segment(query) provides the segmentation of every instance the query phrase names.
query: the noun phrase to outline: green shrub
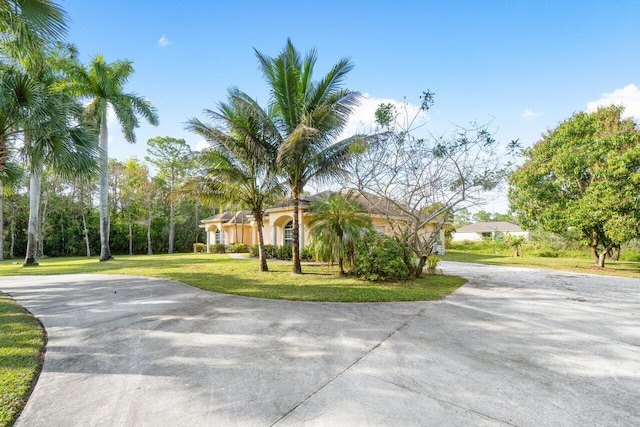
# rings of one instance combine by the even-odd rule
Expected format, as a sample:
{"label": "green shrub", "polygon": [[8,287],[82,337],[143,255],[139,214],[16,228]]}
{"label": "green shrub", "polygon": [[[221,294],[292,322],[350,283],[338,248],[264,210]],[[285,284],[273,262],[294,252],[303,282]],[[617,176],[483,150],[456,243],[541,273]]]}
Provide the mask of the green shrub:
{"label": "green shrub", "polygon": [[438,256],[434,255],[429,255],[427,258],[427,268],[432,270],[436,268],[441,259]]}
{"label": "green shrub", "polygon": [[303,261],[314,261],[315,259],[313,252],[313,250],[311,246],[306,246],[301,249],[300,255],[300,259]]}
{"label": "green shrub", "polygon": [[196,253],[205,253],[206,251],[206,244],[204,243],[194,243],[193,246],[193,252]]}
{"label": "green shrub", "polygon": [[210,252],[213,253],[225,253],[226,251],[226,247],[224,244],[220,243],[218,244],[210,245]]}
{"label": "green shrub", "polygon": [[228,252],[233,253],[249,253],[250,251],[248,245],[247,245],[243,243],[236,243],[228,247]]}
{"label": "green shrub", "polygon": [[265,257],[269,259],[273,259],[277,258],[278,251],[278,247],[274,245],[269,244],[265,245],[264,244]]}
{"label": "green shrub", "polygon": [[[265,257],[268,259],[272,259],[277,258],[278,251],[277,247],[273,245],[267,244],[268,245],[264,245]],[[249,248],[248,247],[250,256],[253,257],[258,258],[259,256],[259,245],[255,244]]]}
{"label": "green shrub", "polygon": [[456,250],[485,255],[511,255],[511,248],[503,241],[494,241],[490,240],[484,241],[470,241],[466,240],[462,242],[452,242],[447,248],[451,250]]}
{"label": "green shrub", "polygon": [[536,256],[540,257],[549,258],[557,258],[561,255],[560,254],[558,251],[552,250],[543,250],[536,253]]}
{"label": "green shrub", "polygon": [[398,242],[392,238],[376,232],[369,232],[355,242],[355,256],[353,272],[357,275],[370,281],[380,281],[406,279],[409,275],[409,270],[403,261],[404,247]]}
{"label": "green shrub", "polygon": [[626,261],[630,261],[639,262],[640,260],[640,251],[633,249],[622,249],[620,255],[620,260]]}
{"label": "green shrub", "polygon": [[292,246],[290,245],[282,245],[277,248],[276,254],[276,258],[282,260],[291,260],[292,258]]}
{"label": "green shrub", "polygon": [[257,244],[253,244],[249,249],[249,251],[250,257],[257,258],[259,257],[259,245]]}

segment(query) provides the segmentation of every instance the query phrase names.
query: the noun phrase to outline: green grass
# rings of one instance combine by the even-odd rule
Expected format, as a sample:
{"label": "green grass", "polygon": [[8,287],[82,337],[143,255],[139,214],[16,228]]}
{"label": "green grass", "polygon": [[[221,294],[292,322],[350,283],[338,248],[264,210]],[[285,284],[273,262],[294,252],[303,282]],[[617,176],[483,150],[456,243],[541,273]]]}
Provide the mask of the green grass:
{"label": "green grass", "polygon": [[41,365],[45,338],[43,329],[36,319],[5,294],[0,292],[0,426],[10,426],[15,420],[26,402],[36,375]]}
{"label": "green grass", "polygon": [[116,256],[114,260],[100,263],[96,258],[55,258],[40,260],[40,266],[26,268],[8,261],[0,262],[0,276],[27,275],[45,275],[75,273],[125,274],[156,277],[174,280],[209,291],[262,298],[309,301],[357,302],[409,301],[441,299],[465,283],[464,279],[442,275],[426,276],[421,279],[389,283],[371,283],[351,277],[340,277],[336,268],[317,265],[303,265],[304,275],[291,275],[291,264],[287,262],[269,261],[269,272],[264,273],[258,272],[258,262],[254,259],[243,260],[233,259],[225,254],[192,254]]}
{"label": "green grass", "polygon": [[510,255],[496,254],[486,254],[473,252],[469,252],[462,250],[448,250],[447,255],[441,257],[443,260],[450,261],[467,262],[494,265],[516,266],[557,270],[604,275],[608,275],[625,277],[640,278],[640,262],[630,261],[615,261],[607,260],[604,269],[595,267],[594,262],[588,257],[588,253],[581,253],[576,254],[572,257],[550,257],[528,256],[514,257]]}

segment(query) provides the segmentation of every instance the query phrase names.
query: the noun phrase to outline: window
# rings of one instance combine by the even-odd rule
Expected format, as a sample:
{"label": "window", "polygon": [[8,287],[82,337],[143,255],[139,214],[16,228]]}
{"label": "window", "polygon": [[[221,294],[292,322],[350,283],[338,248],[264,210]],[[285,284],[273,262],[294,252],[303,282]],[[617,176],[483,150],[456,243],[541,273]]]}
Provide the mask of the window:
{"label": "window", "polygon": [[283,243],[286,245],[292,245],[293,243],[293,222],[291,221],[284,226],[284,239]]}
{"label": "window", "polygon": [[225,244],[225,233],[219,229],[215,232],[215,244]]}

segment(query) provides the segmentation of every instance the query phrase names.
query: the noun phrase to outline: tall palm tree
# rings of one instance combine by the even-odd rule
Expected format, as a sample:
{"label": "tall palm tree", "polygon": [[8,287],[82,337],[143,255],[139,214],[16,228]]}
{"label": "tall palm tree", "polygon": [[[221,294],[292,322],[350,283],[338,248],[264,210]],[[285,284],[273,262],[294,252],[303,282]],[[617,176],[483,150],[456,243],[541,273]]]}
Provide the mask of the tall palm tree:
{"label": "tall palm tree", "polygon": [[221,126],[217,126],[192,118],[187,123],[187,129],[200,135],[212,144],[212,149],[204,151],[199,160],[205,171],[205,175],[189,182],[182,190],[197,195],[199,200],[209,204],[219,202],[248,206],[257,224],[260,267],[260,271],[269,271],[264,250],[263,227],[264,206],[283,196],[283,189],[274,171],[276,147],[274,137],[277,133],[269,114],[260,107],[257,102],[244,93],[231,89],[229,96],[229,102],[220,104],[217,111],[206,110],[205,114]]}
{"label": "tall palm tree", "polygon": [[317,81],[312,80],[317,56],[315,49],[310,51],[302,58],[289,39],[286,46],[277,57],[272,58],[256,51],[261,69],[270,87],[272,105],[275,115],[275,123],[280,134],[277,153],[277,164],[289,187],[293,206],[293,240],[292,244],[293,260],[292,272],[297,274],[301,274],[299,238],[299,200],[305,185],[311,180],[323,181],[341,175],[353,152],[350,148],[356,137],[336,142],[354,108],[358,104],[361,94],[340,87],[343,81],[352,66],[346,58],[336,63],[327,74]]}
{"label": "tall palm tree", "polygon": [[345,194],[336,193],[312,203],[308,211],[314,214],[310,222],[310,236],[314,245],[317,249],[320,245],[324,253],[332,260],[337,258],[341,275],[345,274],[344,266],[345,260],[349,261],[349,247],[353,245],[353,240],[368,230],[372,229],[371,217],[357,201],[353,191]]}
{"label": "tall palm tree", "polygon": [[68,87],[74,95],[90,98],[90,102],[87,106],[87,113],[99,129],[99,145],[101,150],[99,187],[100,197],[100,232],[101,246],[100,261],[105,261],[112,258],[109,242],[108,191],[108,142],[107,109],[111,106],[121,126],[125,139],[134,144],[136,139],[134,131],[139,125],[138,115],[142,117],[154,126],[158,124],[158,117],[156,109],[151,102],[136,94],[124,92],[124,86],[134,71],[131,60],[119,60],[107,64],[102,55],[98,55],[89,62],[88,68],[77,66],[71,70],[71,80]]}
{"label": "tall palm tree", "polygon": [[42,175],[45,164],[57,175],[67,178],[80,178],[89,177],[97,171],[98,148],[96,142],[96,133],[94,128],[83,121],[83,108],[77,99],[64,90],[64,76],[62,72],[63,64],[74,63],[74,49],[66,49],[50,55],[45,62],[38,61],[34,64],[27,64],[32,78],[44,93],[43,102],[39,109],[33,109],[30,116],[22,128],[23,138],[22,154],[29,166],[30,177],[29,194],[29,215],[27,249],[23,266],[33,266],[38,265],[36,258]]}

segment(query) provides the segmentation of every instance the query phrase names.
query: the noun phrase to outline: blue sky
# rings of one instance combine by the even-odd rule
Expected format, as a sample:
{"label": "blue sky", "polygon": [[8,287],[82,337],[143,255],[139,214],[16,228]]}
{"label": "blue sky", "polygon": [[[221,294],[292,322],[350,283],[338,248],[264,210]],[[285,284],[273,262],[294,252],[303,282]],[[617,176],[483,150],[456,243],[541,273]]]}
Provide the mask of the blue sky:
{"label": "blue sky", "polygon": [[116,126],[111,126],[110,156],[122,159],[145,156],[145,142],[156,135],[183,138],[195,147],[200,139],[182,129],[188,117],[203,117],[202,111],[225,99],[228,87],[236,86],[265,104],[269,97],[254,54],[254,48],[271,56],[278,54],[289,36],[301,52],[316,47],[319,57],[316,69],[320,75],[340,58],[349,57],[355,65],[344,86],[369,95],[372,105],[380,99],[408,100],[417,104],[423,89],[435,92],[435,104],[430,113],[429,130],[439,136],[471,121],[490,122],[499,140],[505,142],[518,138],[525,147],[536,142],[544,132],[576,112],[612,101],[626,104],[629,114],[640,118],[640,5],[637,1],[374,1],[232,1],[68,0],[59,2],[69,15],[69,41],[77,45],[84,63],[100,52],[107,61],[126,58],[134,62],[135,74],[126,89],[149,98],[159,110],[160,126],[144,125],[137,131],[138,144],[127,145]]}

